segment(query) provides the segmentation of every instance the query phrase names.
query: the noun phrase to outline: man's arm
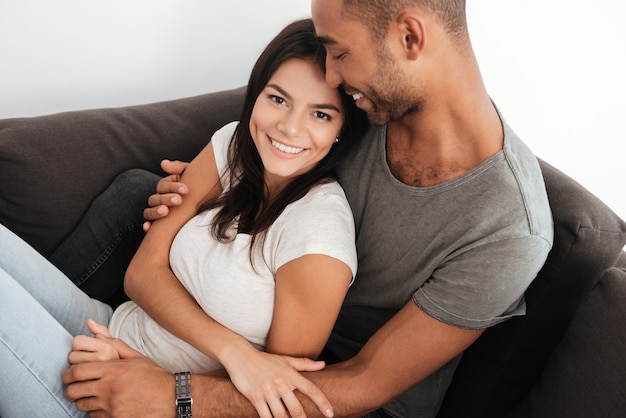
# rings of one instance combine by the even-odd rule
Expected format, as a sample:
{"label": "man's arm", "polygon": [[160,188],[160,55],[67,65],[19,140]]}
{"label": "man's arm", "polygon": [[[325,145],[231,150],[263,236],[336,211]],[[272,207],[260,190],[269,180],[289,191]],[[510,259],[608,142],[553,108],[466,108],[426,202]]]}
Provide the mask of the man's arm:
{"label": "man's arm", "polygon": [[[306,374],[328,397],[332,405],[336,416],[361,416],[370,411],[380,408],[424,379],[461,353],[479,337],[484,330],[468,330],[448,325],[435,319],[423,312],[411,299],[400,311],[373,335],[354,358],[329,367],[319,372]],[[309,403],[303,399],[308,417],[316,416]]]}
{"label": "man's arm", "polygon": [[[400,311],[371,338],[354,358],[328,367],[322,371],[306,373],[306,377],[319,386],[331,402],[336,417],[361,416],[367,412],[381,407],[422,380],[462,352],[479,337],[483,330],[465,330],[442,323],[424,313],[412,300]],[[101,411],[93,413],[91,417],[175,417],[173,376],[147,359],[122,355],[124,360],[113,362],[99,362],[74,365],[64,375],[64,383],[68,384],[66,394],[67,400],[76,401],[80,410]],[[248,400],[240,394],[227,378],[207,375],[193,375],[191,380],[194,414],[198,417],[256,417],[257,413]],[[299,396],[308,417],[322,416],[316,406],[306,396]],[[117,347],[121,354],[129,350]]]}
{"label": "man's arm", "polygon": [[[105,341],[113,346],[119,353],[122,360],[90,362],[74,364],[62,375],[62,381],[66,385],[65,398],[76,403],[79,410],[89,412],[92,418],[116,417],[141,418],[172,418],[176,417],[174,376],[125,344],[119,339],[102,336]],[[232,384],[222,369],[205,375],[195,374],[191,376],[193,404],[193,414],[197,417],[258,417],[258,412],[253,406]],[[301,370],[312,370],[313,361],[305,358],[292,358],[276,355],[277,361],[290,362],[289,367]],[[287,412],[273,415],[277,418],[289,418]]]}
{"label": "man's arm", "polygon": [[[384,405],[427,377],[463,351],[481,335],[484,330],[466,330],[445,324],[427,315],[412,300],[375,334],[354,358],[328,367],[321,371],[305,373],[306,377],[322,389],[332,404],[335,417],[359,417]],[[227,379],[213,376],[196,376],[196,380],[191,383],[194,394],[194,410],[202,417],[254,417],[255,413],[244,397],[240,395]],[[319,409],[305,396],[298,396],[309,418],[321,416]]]}

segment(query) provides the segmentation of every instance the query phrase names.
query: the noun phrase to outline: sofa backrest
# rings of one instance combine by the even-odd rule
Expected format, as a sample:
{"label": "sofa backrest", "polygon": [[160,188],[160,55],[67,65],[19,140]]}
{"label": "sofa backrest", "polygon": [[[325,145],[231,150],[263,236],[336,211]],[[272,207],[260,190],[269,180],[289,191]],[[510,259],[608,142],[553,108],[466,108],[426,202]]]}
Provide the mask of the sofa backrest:
{"label": "sofa backrest", "polygon": [[110,109],[87,110],[37,117],[0,120],[0,222],[24,239],[45,256],[49,255],[74,228],[96,196],[100,194],[120,172],[130,168],[142,168],[160,174],[159,162],[164,158],[190,161],[210,139],[214,132],[228,122],[238,119],[245,88],[236,89],[160,103]]}

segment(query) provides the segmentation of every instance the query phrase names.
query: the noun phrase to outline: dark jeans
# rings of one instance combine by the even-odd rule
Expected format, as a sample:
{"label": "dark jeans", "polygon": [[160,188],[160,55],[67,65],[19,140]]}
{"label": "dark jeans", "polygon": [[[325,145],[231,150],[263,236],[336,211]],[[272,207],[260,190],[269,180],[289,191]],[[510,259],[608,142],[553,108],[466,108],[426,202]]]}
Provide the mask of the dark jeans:
{"label": "dark jeans", "polygon": [[133,169],[120,174],[104,192],[96,198],[77,227],[55,251],[49,260],[68,276],[73,282],[90,296],[115,307],[127,299],[123,289],[123,280],[125,272],[144,235],[142,230],[143,214],[149,196],[154,193],[159,176],[144,170]]}

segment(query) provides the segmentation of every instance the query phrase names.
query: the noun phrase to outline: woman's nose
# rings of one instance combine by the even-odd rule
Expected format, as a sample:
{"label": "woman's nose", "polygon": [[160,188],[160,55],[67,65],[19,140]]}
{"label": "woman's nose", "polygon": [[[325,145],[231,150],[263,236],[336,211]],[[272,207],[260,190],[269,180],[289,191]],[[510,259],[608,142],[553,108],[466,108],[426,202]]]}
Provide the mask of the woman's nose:
{"label": "woman's nose", "polygon": [[305,115],[295,109],[287,113],[281,122],[279,127],[284,133],[290,137],[297,137],[301,135],[304,130],[305,120]]}

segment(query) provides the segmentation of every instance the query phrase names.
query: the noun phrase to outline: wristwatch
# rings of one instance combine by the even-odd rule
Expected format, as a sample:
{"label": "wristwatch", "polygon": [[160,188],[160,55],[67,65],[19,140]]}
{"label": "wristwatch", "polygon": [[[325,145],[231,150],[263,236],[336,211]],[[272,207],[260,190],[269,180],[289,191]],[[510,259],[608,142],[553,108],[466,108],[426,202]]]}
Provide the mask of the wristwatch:
{"label": "wristwatch", "polygon": [[177,418],[192,418],[192,403],[193,403],[191,395],[191,372],[176,372],[175,375],[176,405],[177,409]]}

